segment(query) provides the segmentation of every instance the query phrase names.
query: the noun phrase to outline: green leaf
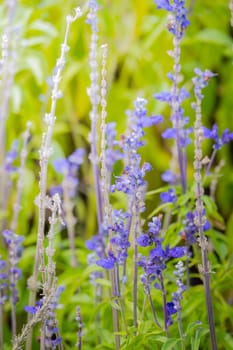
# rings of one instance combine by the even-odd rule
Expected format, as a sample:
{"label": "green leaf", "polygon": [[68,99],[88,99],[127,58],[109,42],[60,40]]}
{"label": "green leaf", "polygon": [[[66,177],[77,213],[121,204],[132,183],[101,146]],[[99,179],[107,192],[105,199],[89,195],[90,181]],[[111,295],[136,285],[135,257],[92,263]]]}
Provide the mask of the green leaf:
{"label": "green leaf", "polygon": [[221,31],[216,29],[204,29],[193,38],[196,42],[197,41],[204,43],[211,43],[216,45],[227,46],[231,47],[232,46],[232,42],[230,37],[228,35]]}
{"label": "green leaf", "polygon": [[178,342],[180,342],[180,339],[170,338],[172,339],[168,339],[163,345],[161,349],[162,350],[169,350],[174,349],[174,346],[177,345]]}
{"label": "green leaf", "polygon": [[43,71],[42,62],[40,57],[35,53],[35,55],[26,56],[25,59],[25,66],[29,68],[35,78],[38,85],[42,85],[44,76]]}
{"label": "green leaf", "polygon": [[95,281],[96,283],[102,286],[104,286],[110,288],[111,288],[111,283],[110,281],[103,278],[97,278]]}
{"label": "green leaf", "polygon": [[44,33],[48,36],[55,37],[58,35],[58,31],[57,30],[51,23],[42,21],[43,20],[36,20],[30,25],[29,30],[35,30],[40,31]]}

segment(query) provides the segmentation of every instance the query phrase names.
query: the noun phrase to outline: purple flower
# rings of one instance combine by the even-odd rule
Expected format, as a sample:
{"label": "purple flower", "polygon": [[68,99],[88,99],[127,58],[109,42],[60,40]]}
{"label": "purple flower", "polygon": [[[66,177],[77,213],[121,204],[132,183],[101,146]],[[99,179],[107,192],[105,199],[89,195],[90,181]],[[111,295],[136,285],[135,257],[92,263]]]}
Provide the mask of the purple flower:
{"label": "purple flower", "polygon": [[[203,99],[202,89],[208,86],[208,85],[209,80],[213,77],[217,75],[209,70],[202,71],[198,68],[194,68],[196,69],[194,71],[196,75],[192,80],[194,84],[194,91],[196,98],[201,99]],[[193,107],[196,108],[195,104]]]}
{"label": "purple flower", "polygon": [[148,235],[147,234],[143,234],[139,236],[137,240],[138,245],[143,246],[141,247],[146,247],[152,244],[152,243]]}
{"label": "purple flower", "polygon": [[182,246],[184,247],[180,247],[168,248],[168,252],[167,253],[168,257],[173,258],[179,258],[184,256],[186,252],[186,247]]}
{"label": "purple flower", "polygon": [[3,260],[1,260],[1,255],[0,257],[0,290],[0,305],[3,305],[5,302],[7,298],[6,294],[7,282],[6,284],[7,277],[7,273],[4,272],[4,271],[6,267],[6,262]]}
{"label": "purple flower", "polygon": [[67,159],[65,158],[62,158],[54,160],[53,165],[55,169],[58,173],[63,174],[67,173],[69,168],[69,163]]}
{"label": "purple flower", "polygon": [[177,201],[177,197],[175,193],[175,190],[174,189],[170,189],[166,192],[162,192],[160,195],[160,199],[161,199],[163,203],[169,203],[169,202],[173,203]]}
{"label": "purple flower", "polygon": [[13,304],[17,303],[19,298],[18,297],[17,283],[18,281],[21,277],[22,276],[21,269],[19,269],[17,265],[22,255],[23,247],[22,248],[22,243],[24,239],[24,237],[18,235],[9,230],[4,230],[2,233],[5,242],[7,246],[8,252],[8,259],[10,264],[9,271],[9,275],[11,295],[12,297],[11,299]]}
{"label": "purple flower", "polygon": [[116,123],[113,122],[106,124],[106,129],[107,147],[105,151],[106,157],[106,165],[107,169],[111,175],[112,169],[116,161],[122,159],[122,153],[117,147],[119,146],[119,142],[117,141],[116,140]]}
{"label": "purple flower", "polygon": [[83,148],[79,148],[75,150],[68,158],[68,160],[71,164],[79,166],[83,163],[85,154],[85,150]]}
{"label": "purple flower", "polygon": [[114,265],[117,260],[114,256],[114,254],[113,253],[109,251],[108,256],[107,258],[102,258],[96,261],[96,264],[101,267],[107,270],[110,270],[114,268]]}
{"label": "purple flower", "polygon": [[77,148],[67,159],[65,158],[56,159],[53,163],[55,170],[59,173],[63,175],[64,181],[63,179],[62,189],[63,193],[66,190],[69,194],[72,199],[76,194],[79,183],[78,179],[77,178],[77,173],[81,164],[83,163],[84,159],[85,151],[81,148]]}
{"label": "purple flower", "polygon": [[177,181],[177,176],[170,170],[168,170],[164,172],[161,177],[163,181],[168,182],[170,184],[175,184]]}
{"label": "purple flower", "polygon": [[14,141],[12,145],[10,150],[6,155],[5,161],[5,165],[4,166],[7,173],[11,173],[17,171],[17,166],[16,168],[13,164],[16,159],[18,156],[18,148],[19,144],[17,140],[15,141]]}
{"label": "purple flower", "polygon": [[230,133],[229,129],[225,129],[222,135],[223,136],[219,136],[218,129],[218,127],[215,123],[212,129],[209,129],[205,127],[203,128],[204,130],[204,136],[207,138],[213,139],[215,142],[213,146],[213,148],[217,150],[222,148],[222,146],[228,143],[232,140],[233,140],[233,133]]}
{"label": "purple flower", "polygon": [[177,311],[175,307],[175,304],[172,302],[168,302],[166,305],[167,316],[167,320],[166,321],[167,327],[168,327],[173,323],[172,320],[171,316],[176,313],[177,313]]}
{"label": "purple flower", "polygon": [[31,314],[35,315],[37,313],[38,309],[36,306],[25,306],[24,309],[25,311]]}
{"label": "purple flower", "polygon": [[113,231],[113,236],[110,240],[111,244],[114,246],[116,261],[117,259],[118,264],[123,265],[128,255],[128,249],[130,246],[129,237],[129,233],[128,220],[131,216],[126,212],[121,211],[123,210],[113,210],[112,215],[112,225],[108,228]]}
{"label": "purple flower", "polygon": [[171,139],[176,137],[176,129],[174,128],[169,128],[167,129],[162,133],[162,137],[166,139]]}
{"label": "purple flower", "polygon": [[171,105],[172,101],[172,94],[170,92],[164,91],[156,94],[154,94],[154,98],[163,102],[166,102]]}
{"label": "purple flower", "polygon": [[62,340],[59,333],[58,324],[56,317],[55,312],[59,305],[59,301],[60,295],[64,290],[64,286],[59,286],[55,292],[47,308],[47,312],[45,316],[46,317],[45,322],[45,347],[51,349],[49,348],[53,349],[60,345]]}
{"label": "purple flower", "polygon": [[172,13],[172,17],[169,23],[168,24],[168,30],[179,39],[181,39],[183,35],[184,31],[188,26],[190,22],[187,18],[188,11],[185,7],[185,1],[183,0],[174,0],[172,6],[168,0],[155,0],[158,9],[162,9],[166,10],[170,13]]}
{"label": "purple flower", "polygon": [[156,5],[157,5],[157,8],[160,9],[164,9],[170,12],[171,10],[172,12],[172,7],[169,2],[169,0],[154,0]]}

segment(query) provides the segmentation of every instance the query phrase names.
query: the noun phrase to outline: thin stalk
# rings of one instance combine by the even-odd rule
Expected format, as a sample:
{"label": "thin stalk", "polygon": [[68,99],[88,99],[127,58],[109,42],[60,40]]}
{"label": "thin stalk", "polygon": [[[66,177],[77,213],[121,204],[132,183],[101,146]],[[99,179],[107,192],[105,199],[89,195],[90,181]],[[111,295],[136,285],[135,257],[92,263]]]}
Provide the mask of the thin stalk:
{"label": "thin stalk", "polygon": [[206,169],[206,176],[208,176],[210,172],[211,167],[213,164],[213,162],[215,158],[217,151],[217,149],[214,149],[214,151],[212,153],[210,160]]}
{"label": "thin stalk", "polygon": [[148,296],[149,295],[145,294],[143,304],[141,316],[141,322],[145,321],[144,320],[145,310],[146,308],[146,304]]}
{"label": "thin stalk", "polygon": [[135,224],[134,235],[134,252],[133,261],[134,265],[133,280],[133,322],[135,329],[138,327],[137,305],[138,301],[138,246],[137,242],[138,234],[138,223]]}
{"label": "thin stalk", "polygon": [[12,297],[11,298],[11,326],[12,338],[13,340],[17,333],[16,318],[16,309],[15,304]]}
{"label": "thin stalk", "polygon": [[147,295],[148,295],[151,308],[153,317],[154,319],[155,324],[160,328],[161,328],[161,326],[157,318],[153,302],[149,286],[147,289]]}
{"label": "thin stalk", "polygon": [[23,145],[21,153],[21,160],[19,170],[19,175],[17,183],[17,194],[16,199],[14,205],[13,216],[11,224],[11,230],[15,232],[17,228],[18,222],[18,218],[21,207],[20,205],[22,194],[23,188],[23,184],[25,169],[25,165],[27,154],[27,144],[30,136],[30,132],[31,122],[27,123],[27,128],[25,132],[24,133],[23,141]]}
{"label": "thin stalk", "polygon": [[181,310],[178,310],[178,315],[177,319],[178,321],[178,325],[179,333],[181,338],[182,350],[185,349],[184,338],[184,334],[182,324],[181,314]]}
{"label": "thin stalk", "polygon": [[[112,307],[113,321],[114,332],[115,344],[115,349],[118,350],[120,349],[120,337],[118,333],[119,333],[119,310],[117,310],[114,306]],[[113,269],[113,270],[110,271],[110,275],[112,290],[112,297],[114,298],[119,295],[117,295],[117,291],[115,275],[115,265]]]}
{"label": "thin stalk", "polygon": [[0,308],[0,349],[3,349],[4,340],[3,325],[3,306],[1,303]]}
{"label": "thin stalk", "polygon": [[[172,93],[173,98],[172,99],[172,112],[174,119],[173,124],[176,130],[176,142],[178,161],[179,169],[181,180],[181,184],[183,193],[185,193],[187,185],[186,172],[186,160],[185,149],[182,149],[181,144],[180,131],[183,127],[181,123],[180,110],[179,93],[178,82],[180,70],[180,40],[175,36],[173,40],[174,46],[174,79]],[[179,30],[177,27],[177,33]]]}
{"label": "thin stalk", "polygon": [[71,266],[73,267],[77,267],[78,263],[77,256],[76,258],[75,243],[75,229],[76,219],[73,214],[73,209],[74,205],[72,200],[69,195],[68,187],[69,185],[67,182],[66,175],[65,175],[63,183],[64,194],[63,199],[64,197],[64,202],[63,206],[65,211],[66,220],[69,242],[71,254]]}
{"label": "thin stalk", "polygon": [[[209,325],[212,350],[217,350],[217,345],[214,319],[212,299],[210,284],[210,267],[207,254],[208,242],[205,236],[203,229],[203,224],[205,223],[206,219],[203,213],[204,205],[203,206],[202,196],[204,192],[201,182],[201,169],[202,165],[201,161],[202,157],[202,148],[201,148],[203,133],[201,119],[201,94],[199,86],[196,81],[195,92],[196,90],[196,104],[195,109],[196,113],[196,117],[194,129],[195,139],[195,159],[194,164],[196,187],[196,209],[197,211],[196,224],[198,228],[199,238],[199,244],[201,248],[202,262],[202,268],[204,284],[206,304],[208,316],[208,321]],[[204,76],[205,80],[207,78]]]}
{"label": "thin stalk", "polygon": [[90,3],[89,15],[89,22],[92,28],[91,40],[89,58],[90,56],[90,76],[91,84],[89,90],[89,95],[91,103],[90,119],[91,121],[91,131],[90,135],[91,149],[90,159],[92,164],[94,177],[95,190],[96,194],[97,216],[99,230],[100,230],[103,222],[103,212],[102,201],[101,186],[99,166],[99,161],[97,149],[97,134],[97,126],[99,114],[98,115],[99,99],[99,85],[98,80],[99,76],[97,66],[98,68],[97,55],[98,29],[97,28],[97,16],[98,6],[96,2],[92,2],[94,3]]}
{"label": "thin stalk", "polygon": [[162,296],[163,300],[163,304],[164,320],[164,330],[166,334],[167,338],[168,336],[168,328],[167,324],[168,322],[167,305],[166,292],[165,290],[163,277],[161,273],[160,272],[159,278],[161,286]]}
{"label": "thin stalk", "polygon": [[[109,200],[109,192],[110,184],[108,180],[110,179],[106,163],[106,118],[107,114],[106,109],[107,104],[106,97],[107,94],[106,69],[108,46],[105,44],[101,46],[102,52],[101,86],[101,97],[100,101],[101,107],[101,130],[102,134],[101,143],[101,153],[100,157],[101,163],[101,168],[100,172],[101,176],[101,182],[99,176],[95,178],[98,182],[97,191],[97,201],[98,213],[99,231],[104,223],[108,226],[112,227],[112,209]],[[120,296],[119,273],[118,264],[115,264],[113,270],[110,271],[111,289],[111,294],[112,298],[118,298],[114,300],[118,305],[119,303],[118,299]],[[113,324],[114,331],[115,345],[116,350],[120,350],[120,335],[118,334],[120,330],[119,319],[119,310],[112,306]],[[92,106],[97,112],[98,106],[97,102],[92,95],[94,104]],[[94,142],[92,141],[92,151],[96,152],[96,141],[94,137]],[[95,123],[98,117],[96,113],[92,120],[92,124],[95,128]],[[92,81],[92,89],[96,85],[97,87],[97,81]],[[112,231],[113,230],[109,229],[109,238],[112,239]],[[97,36],[95,39],[92,34],[92,42],[96,42]],[[111,244],[109,249],[112,249]],[[97,165],[97,163],[93,165]],[[92,47],[93,50],[93,44]],[[93,108],[92,111],[93,114]],[[99,167],[98,170],[99,173]]]}
{"label": "thin stalk", "polygon": [[[43,247],[44,237],[45,219],[46,201],[47,179],[48,162],[51,154],[51,144],[53,129],[56,117],[55,116],[57,101],[57,99],[61,97],[61,93],[59,89],[59,84],[61,79],[61,75],[65,64],[65,56],[67,51],[69,50],[68,41],[71,23],[75,21],[81,14],[81,10],[77,8],[74,16],[66,16],[66,29],[63,43],[61,46],[61,54],[57,62],[55,75],[53,77],[53,86],[51,100],[51,106],[50,113],[45,115],[45,121],[47,125],[47,132],[43,135],[40,153],[40,165],[41,169],[40,176],[40,184],[39,182],[40,191],[38,203],[39,211],[39,216],[37,240],[36,251],[33,274],[27,283],[30,289],[29,300],[29,305],[35,305],[36,294],[38,283],[39,267],[44,268],[44,256]],[[32,338],[32,331],[30,331],[28,335],[26,346],[26,350],[31,350]],[[29,313],[28,322],[30,321],[32,316]]]}
{"label": "thin stalk", "polygon": [[186,258],[185,262],[186,270],[186,276],[187,282],[186,280],[187,286],[188,287],[190,287],[190,270],[189,266],[190,258],[189,254],[190,248],[190,246],[187,242],[186,247]]}

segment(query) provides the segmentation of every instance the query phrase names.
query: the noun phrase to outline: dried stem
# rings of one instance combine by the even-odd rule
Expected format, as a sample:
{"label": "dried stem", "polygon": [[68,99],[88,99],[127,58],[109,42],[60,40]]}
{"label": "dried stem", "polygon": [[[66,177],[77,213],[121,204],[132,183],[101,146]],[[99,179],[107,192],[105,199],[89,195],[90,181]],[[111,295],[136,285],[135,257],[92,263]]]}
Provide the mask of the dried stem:
{"label": "dried stem", "polygon": [[[39,268],[41,264],[42,271],[44,268],[44,255],[43,248],[44,236],[45,218],[46,200],[47,178],[48,161],[51,154],[51,142],[54,124],[56,118],[55,113],[56,111],[57,99],[61,97],[61,92],[59,89],[59,84],[61,79],[61,75],[65,64],[65,56],[67,51],[69,50],[68,41],[71,23],[75,21],[81,14],[81,10],[77,8],[73,17],[69,15],[66,19],[66,28],[64,40],[61,46],[61,54],[56,65],[55,75],[53,77],[53,86],[51,100],[51,108],[49,114],[45,114],[45,122],[47,125],[47,130],[42,139],[42,144],[40,152],[40,164],[41,170],[39,187],[40,185],[39,204],[39,216],[37,240],[36,252],[33,275],[28,281],[28,285],[30,289],[29,305],[34,305],[38,283]],[[26,350],[31,350],[32,335],[30,331],[26,346]],[[29,314],[29,322],[31,317]]]}

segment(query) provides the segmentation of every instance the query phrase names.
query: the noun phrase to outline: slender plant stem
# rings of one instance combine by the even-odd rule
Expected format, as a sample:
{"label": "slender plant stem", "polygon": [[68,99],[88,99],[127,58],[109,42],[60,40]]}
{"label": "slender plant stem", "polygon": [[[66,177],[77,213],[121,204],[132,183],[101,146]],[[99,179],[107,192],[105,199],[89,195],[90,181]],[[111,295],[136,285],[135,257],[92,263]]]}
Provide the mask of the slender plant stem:
{"label": "slender plant stem", "polygon": [[3,323],[4,325],[3,320],[3,306],[4,305],[0,304],[0,349],[3,349],[4,340]]}
{"label": "slender plant stem", "polygon": [[71,266],[73,267],[77,267],[78,263],[77,256],[76,258],[75,243],[75,229],[76,219],[73,214],[73,209],[74,205],[72,200],[69,195],[68,185],[68,179],[66,179],[66,175],[65,175],[63,183],[64,194],[63,199],[64,197],[64,202],[63,206],[65,211],[66,220],[69,242],[71,254]]}
{"label": "slender plant stem", "polygon": [[154,319],[155,324],[160,328],[161,328],[161,326],[157,318],[153,302],[149,286],[147,290],[147,295],[148,295],[151,308],[153,317]]}
{"label": "slender plant stem", "polygon": [[[184,194],[186,191],[187,184],[186,173],[186,161],[185,148],[182,149],[181,144],[180,130],[182,129],[181,120],[179,109],[180,109],[179,94],[178,82],[180,70],[180,39],[178,39],[176,35],[173,40],[174,46],[174,78],[172,94],[173,98],[172,99],[172,113],[174,117],[174,123],[173,121],[176,131],[176,142],[178,161],[179,168],[181,180],[182,190]],[[177,27],[176,31],[180,30]]]}
{"label": "slender plant stem", "polygon": [[[40,265],[43,271],[44,267],[44,254],[43,249],[45,221],[46,200],[47,180],[47,175],[48,163],[51,152],[51,144],[53,129],[56,117],[55,116],[57,100],[61,95],[59,88],[59,84],[61,79],[61,74],[65,64],[65,57],[66,53],[69,49],[68,44],[68,39],[70,30],[70,26],[81,14],[81,10],[77,8],[73,17],[69,15],[66,18],[66,29],[63,43],[61,46],[61,54],[57,62],[56,71],[55,75],[53,77],[53,86],[51,100],[51,106],[50,113],[45,115],[45,121],[47,125],[47,132],[43,135],[40,153],[40,165],[41,169],[40,176],[40,184],[39,182],[40,191],[38,203],[39,211],[39,216],[37,240],[36,252],[33,275],[29,280],[28,283],[30,289],[29,300],[29,305],[35,305],[36,294],[38,283],[39,269]],[[29,331],[26,346],[26,350],[31,350],[32,338],[32,330]],[[30,321],[31,317],[30,313],[27,320]]]}
{"label": "slender plant stem", "polygon": [[14,233],[16,229],[17,229],[19,213],[21,208],[20,205],[22,195],[23,187],[24,174],[25,170],[25,165],[27,154],[27,145],[30,135],[30,130],[31,124],[32,123],[28,122],[26,131],[24,133],[23,141],[23,145],[21,153],[21,160],[19,170],[19,176],[17,184],[17,194],[14,206],[13,216],[11,224],[11,229]]}
{"label": "slender plant stem", "polygon": [[[120,349],[120,337],[118,333],[119,333],[119,310],[117,310],[114,306],[112,307],[113,321],[114,332],[115,344],[115,349],[118,350]],[[110,275],[112,288],[112,297],[115,298],[118,296],[117,293],[116,278],[115,273],[115,269],[116,267],[114,266],[113,270],[110,271]],[[117,302],[116,299],[115,302]]]}
{"label": "slender plant stem", "polygon": [[195,158],[194,165],[196,185],[196,209],[197,211],[196,224],[198,228],[199,238],[199,244],[201,248],[202,260],[202,268],[204,284],[206,304],[208,316],[208,321],[209,325],[211,342],[212,350],[217,350],[217,345],[215,329],[213,309],[212,298],[210,286],[210,268],[208,260],[208,255],[207,251],[208,247],[208,242],[204,234],[203,227],[204,222],[205,223],[206,219],[203,213],[204,205],[203,206],[202,196],[204,192],[201,182],[201,167],[202,151],[201,147],[203,134],[201,119],[201,100],[199,91],[196,86],[197,93],[196,94],[196,105],[195,109],[196,113],[196,117],[194,129],[195,139]]}
{"label": "slender plant stem", "polygon": [[133,322],[135,329],[138,327],[138,322],[137,317],[138,319],[137,312],[138,293],[138,247],[137,243],[138,233],[138,223],[139,225],[138,221],[135,225],[134,234],[134,255],[133,259],[134,265],[133,287]]}
{"label": "slender plant stem", "polygon": [[213,164],[217,151],[217,149],[214,149],[214,151],[212,153],[210,160],[206,169],[206,176],[208,176],[210,172],[210,170]]}
{"label": "slender plant stem", "polygon": [[167,336],[168,336],[168,328],[167,324],[168,322],[167,305],[166,293],[164,283],[163,277],[161,273],[160,272],[159,278],[161,286],[162,295],[163,299],[163,304],[164,320],[164,330]]}

